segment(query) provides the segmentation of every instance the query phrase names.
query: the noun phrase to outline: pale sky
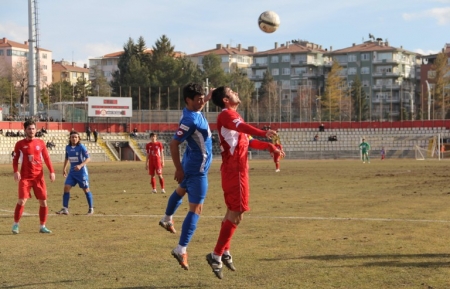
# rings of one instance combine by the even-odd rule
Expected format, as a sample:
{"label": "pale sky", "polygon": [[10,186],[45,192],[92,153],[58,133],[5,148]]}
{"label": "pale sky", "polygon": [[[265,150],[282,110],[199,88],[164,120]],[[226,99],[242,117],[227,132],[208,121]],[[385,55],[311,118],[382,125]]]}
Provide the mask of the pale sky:
{"label": "pale sky", "polygon": [[[341,49],[368,40],[369,32],[377,38],[387,39],[391,46],[399,47],[426,55],[439,52],[450,40],[450,0],[321,0],[317,1],[303,0],[227,0],[168,0],[38,0],[40,43],[40,47],[53,51],[53,59],[74,61],[81,67],[90,58],[121,50],[129,37],[136,40],[142,35],[149,49],[164,34],[170,39],[176,50],[190,54],[214,48],[218,43],[235,47],[240,44],[245,48],[256,46],[258,51],[273,49],[275,42],[282,43],[295,39],[305,40],[321,45],[325,48]],[[0,38],[5,37],[18,43],[28,40],[28,0],[0,0]],[[260,31],[257,25],[257,17],[266,10],[272,10],[279,14],[281,21],[280,29],[272,34],[267,34]]]}

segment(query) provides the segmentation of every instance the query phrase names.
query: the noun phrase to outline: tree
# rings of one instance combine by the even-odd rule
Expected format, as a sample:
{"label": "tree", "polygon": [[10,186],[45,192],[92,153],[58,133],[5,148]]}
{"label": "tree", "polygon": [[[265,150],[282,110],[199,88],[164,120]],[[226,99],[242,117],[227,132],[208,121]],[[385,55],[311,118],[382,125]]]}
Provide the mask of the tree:
{"label": "tree", "polygon": [[263,74],[263,80],[262,78],[261,86],[259,92],[259,116],[262,121],[271,122],[277,120],[277,113],[279,110],[279,106],[278,93],[279,89],[277,83],[273,79],[273,77],[268,70]]}
{"label": "tree", "polygon": [[[98,67],[99,66],[93,66],[90,68],[92,72],[93,70],[93,77],[90,84],[87,88],[87,95],[92,96],[107,96],[111,95],[111,89],[112,89],[106,78]],[[121,96],[121,89],[118,90],[117,96]]]}
{"label": "tree", "polygon": [[8,105],[10,109],[9,114],[12,115],[16,113],[15,103],[18,103],[19,92],[14,85],[10,78],[5,77],[1,77],[0,80],[0,102],[4,104],[8,104]]}
{"label": "tree", "polygon": [[50,101],[53,102],[57,102],[72,101],[73,99],[74,88],[73,87],[69,81],[59,81],[61,82],[56,82],[51,84],[49,87],[49,93]]}
{"label": "tree", "polygon": [[353,82],[350,90],[352,114],[352,120],[357,121],[364,121],[368,119],[369,106],[367,100],[367,96],[360,80],[358,75]]}
{"label": "tree", "polygon": [[340,102],[345,86],[345,82],[341,74],[342,68],[337,61],[333,61],[330,72],[328,73],[328,77],[325,86],[325,90],[323,98],[321,101],[322,113],[322,118],[329,121],[338,120],[340,119],[340,115],[342,111]]}
{"label": "tree", "polygon": [[[248,121],[250,120],[251,108],[250,110],[252,93],[255,91],[254,87],[254,83],[248,78],[245,71],[236,67],[235,66],[229,76],[229,81],[231,89],[238,92],[239,96],[241,100],[241,108],[245,110],[245,114],[244,118]],[[251,118],[254,119],[254,117]]]}
{"label": "tree", "polygon": [[222,62],[221,57],[216,54],[212,53],[203,57],[203,62],[202,60],[203,68],[203,75],[204,79],[208,78],[211,86],[217,87],[224,84],[228,83],[227,75],[225,73],[221,65]]}
{"label": "tree", "polygon": [[450,85],[450,67],[447,61],[448,57],[445,52],[440,52],[437,56],[431,68],[432,71],[434,71],[434,77],[432,81],[434,84],[434,108],[436,115],[440,115],[442,119],[446,117],[445,116],[450,109],[450,100],[449,98],[450,92],[447,87]]}

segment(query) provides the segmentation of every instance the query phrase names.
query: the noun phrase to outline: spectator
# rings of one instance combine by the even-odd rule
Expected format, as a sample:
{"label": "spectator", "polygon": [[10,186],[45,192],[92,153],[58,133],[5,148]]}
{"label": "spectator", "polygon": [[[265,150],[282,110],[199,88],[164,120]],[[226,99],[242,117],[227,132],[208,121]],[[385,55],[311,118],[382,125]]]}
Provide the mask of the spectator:
{"label": "spectator", "polygon": [[98,134],[98,132],[96,128],[93,133],[94,138],[94,142],[97,142]]}
{"label": "spectator", "polygon": [[138,131],[136,127],[132,130],[134,131],[129,135],[132,137],[137,137],[138,135]]}
{"label": "spectator", "polygon": [[50,122],[53,122],[54,120],[52,116],[50,116]]}
{"label": "spectator", "polygon": [[0,134],[3,135],[3,129],[0,129]]}
{"label": "spectator", "polygon": [[56,146],[56,144],[52,141],[47,141],[46,146],[48,149],[52,150],[54,146],[55,148]]}
{"label": "spectator", "polygon": [[324,132],[325,130],[324,124],[322,124],[324,123],[320,124],[319,128],[319,132]]}
{"label": "spectator", "polygon": [[40,131],[41,131],[42,134],[46,134],[47,132],[47,131],[43,126]]}
{"label": "spectator", "polygon": [[316,134],[313,139],[313,141],[318,141],[319,137],[317,134]]}
{"label": "spectator", "polygon": [[88,142],[89,141],[91,140],[91,131],[90,127],[87,127],[86,132]]}

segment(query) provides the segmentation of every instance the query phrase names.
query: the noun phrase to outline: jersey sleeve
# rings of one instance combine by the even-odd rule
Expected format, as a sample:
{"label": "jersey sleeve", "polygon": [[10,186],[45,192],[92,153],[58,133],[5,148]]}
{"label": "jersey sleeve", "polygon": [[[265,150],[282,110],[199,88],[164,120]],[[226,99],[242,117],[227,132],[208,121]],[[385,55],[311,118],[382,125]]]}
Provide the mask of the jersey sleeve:
{"label": "jersey sleeve", "polygon": [[196,126],[192,118],[188,117],[184,117],[180,122],[179,127],[176,132],[174,136],[174,139],[180,142],[184,142],[196,129]]}
{"label": "jersey sleeve", "polygon": [[261,130],[245,123],[242,119],[238,113],[230,110],[226,110],[222,115],[222,123],[224,127],[228,129],[233,130],[250,135],[254,135],[262,137],[266,137],[266,131]]}
{"label": "jersey sleeve", "polygon": [[15,145],[14,151],[13,164],[13,168],[14,172],[18,172],[18,166],[20,154],[19,146],[19,142],[18,141]]}
{"label": "jersey sleeve", "polygon": [[85,159],[89,158],[89,153],[87,147],[84,145],[82,145],[81,150],[83,158]]}

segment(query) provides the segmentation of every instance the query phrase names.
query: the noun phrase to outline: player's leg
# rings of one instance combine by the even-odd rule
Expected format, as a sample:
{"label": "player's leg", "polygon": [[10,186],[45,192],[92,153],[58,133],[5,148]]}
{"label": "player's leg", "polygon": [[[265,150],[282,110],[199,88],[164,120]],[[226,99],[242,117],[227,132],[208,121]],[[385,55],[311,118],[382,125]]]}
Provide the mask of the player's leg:
{"label": "player's leg", "polygon": [[44,180],[44,176],[42,175],[36,182],[34,186],[33,185],[33,190],[36,198],[37,200],[38,198],[40,207],[39,208],[40,229],[39,233],[53,233],[47,228],[46,227],[46,223],[48,214],[47,197],[47,192],[46,185]]}
{"label": "player's leg", "polygon": [[203,203],[207,193],[208,185],[207,175],[201,174],[187,179],[186,188],[188,192],[189,204],[189,210],[183,222],[179,242],[177,247],[172,251],[172,255],[178,260],[180,265],[186,270],[188,270],[187,255],[187,247],[194,234],[197,227],[198,220],[199,220],[203,205]]}
{"label": "player's leg", "polygon": [[88,205],[88,210],[87,214],[91,216],[94,212],[94,208],[93,195],[89,187],[89,182],[88,175],[84,175],[82,178],[82,180],[79,180],[79,185],[85,194]]}
{"label": "player's leg", "polygon": [[18,190],[18,199],[14,212],[14,221],[12,229],[12,233],[14,234],[18,234],[19,232],[19,223],[21,218],[23,214],[24,208],[28,198],[30,198],[30,191],[32,187],[32,185],[29,180],[22,179],[19,181]]}
{"label": "player's leg", "polygon": [[77,182],[72,173],[69,173],[66,178],[64,186],[63,196],[62,197],[62,209],[55,213],[62,215],[67,215],[69,214],[69,210],[70,192],[71,188],[76,185]]}
{"label": "player's leg", "polygon": [[158,168],[156,172],[159,179],[159,181],[161,188],[161,193],[165,193],[164,184],[164,179],[162,175],[162,169],[160,168],[159,170]]}
{"label": "player's leg", "polygon": [[168,231],[172,233],[176,233],[176,231],[174,227],[173,216],[178,208],[181,204],[182,203],[182,199],[186,193],[186,189],[184,186],[184,180],[171,195],[168,200],[168,201],[165,212],[165,216],[160,220],[159,225]]}
{"label": "player's leg", "polygon": [[155,175],[156,169],[154,164],[150,160],[149,167],[150,183],[152,188],[152,192],[155,193],[157,193],[156,186],[156,182]]}

